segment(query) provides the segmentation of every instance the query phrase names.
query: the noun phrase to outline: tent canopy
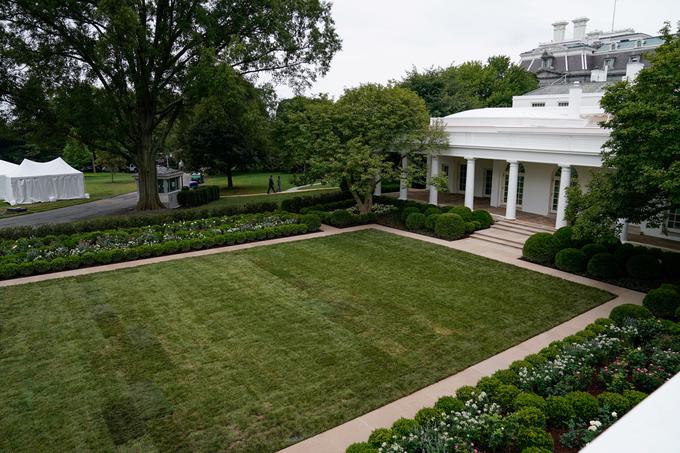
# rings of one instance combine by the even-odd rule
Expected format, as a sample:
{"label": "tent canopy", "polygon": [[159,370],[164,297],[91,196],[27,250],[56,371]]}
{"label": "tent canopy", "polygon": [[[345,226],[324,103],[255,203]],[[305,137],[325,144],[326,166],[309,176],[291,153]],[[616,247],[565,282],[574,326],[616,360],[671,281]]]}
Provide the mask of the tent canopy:
{"label": "tent canopy", "polygon": [[0,160],[0,198],[8,202],[12,205],[68,199],[87,198],[88,196],[84,191],[84,177],[82,173],[72,167],[61,158],[57,158],[51,161],[42,163],[25,159],[18,165]]}

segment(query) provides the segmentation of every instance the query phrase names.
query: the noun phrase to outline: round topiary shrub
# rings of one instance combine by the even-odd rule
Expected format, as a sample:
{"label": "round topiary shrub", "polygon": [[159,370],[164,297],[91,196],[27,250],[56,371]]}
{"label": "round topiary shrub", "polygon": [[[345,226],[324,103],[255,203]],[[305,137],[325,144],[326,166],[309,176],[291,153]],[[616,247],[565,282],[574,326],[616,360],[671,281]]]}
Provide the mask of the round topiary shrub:
{"label": "round topiary shrub", "polygon": [[482,378],[478,381],[476,386],[479,390],[484,392],[490,395],[494,394],[499,386],[502,385],[502,382],[496,378],[492,376],[487,376]]}
{"label": "round topiary shrub", "polygon": [[544,398],[534,393],[528,392],[522,392],[516,396],[513,402],[513,407],[517,410],[530,407],[536,408],[542,411],[546,408],[546,403]]}
{"label": "round topiary shrub", "polygon": [[540,409],[533,407],[525,407],[509,415],[506,419],[508,425],[516,429],[522,427],[528,427],[545,428],[546,424],[546,418],[544,414]]}
{"label": "round topiary shrub", "polygon": [[626,269],[629,276],[636,279],[649,280],[658,279],[661,274],[661,264],[658,258],[648,254],[638,254],[630,257],[626,263]]}
{"label": "round topiary shrub", "polygon": [[544,413],[545,413],[549,423],[554,426],[566,426],[569,420],[574,417],[574,410],[567,398],[560,396],[549,396],[546,400],[546,405]]}
{"label": "round topiary shrub", "polygon": [[635,252],[635,247],[629,243],[625,243],[620,246],[616,249],[614,253],[621,261],[625,263]]}
{"label": "round topiary shrub", "polygon": [[430,231],[434,231],[435,225],[437,220],[441,214],[435,213],[427,216],[425,224],[425,229],[429,230]]}
{"label": "round topiary shrub", "polygon": [[380,428],[373,430],[368,439],[367,443],[376,448],[380,448],[383,443],[389,443],[392,439],[393,433],[390,429],[384,428]]}
{"label": "round topiary shrub", "polygon": [[476,210],[472,212],[472,220],[480,223],[480,229],[485,229],[490,227],[494,222],[493,218],[489,212],[485,210]]}
{"label": "round topiary shrub", "polygon": [[318,215],[314,214],[307,214],[300,216],[299,220],[301,224],[307,225],[307,232],[314,232],[319,230],[321,225],[321,219]]}
{"label": "round topiary shrub", "polygon": [[476,230],[476,226],[475,222],[465,222],[465,232],[466,234],[470,234],[474,232]]}
{"label": "round topiary shrub", "polygon": [[652,290],[643,298],[643,306],[649,309],[654,316],[666,319],[673,319],[676,311],[680,305],[680,294],[669,286],[663,286]]}
{"label": "round topiary shrub", "polygon": [[438,399],[434,406],[434,408],[441,412],[448,414],[459,411],[463,410],[465,406],[464,402],[457,398],[452,396],[445,396]]}
{"label": "round topiary shrub", "polygon": [[465,222],[468,222],[473,220],[472,210],[469,208],[465,206],[456,206],[451,208],[450,208],[448,212],[450,213],[459,215]]}
{"label": "round topiary shrub", "polygon": [[552,234],[545,232],[536,233],[529,237],[526,241],[523,248],[523,257],[529,261],[540,264],[547,265],[552,264],[557,252],[557,245]]}
{"label": "round topiary shrub", "polygon": [[617,324],[621,325],[627,319],[648,319],[653,317],[652,312],[646,307],[634,304],[623,304],[612,309],[609,317]]}
{"label": "round topiary shrub", "polygon": [[424,215],[427,216],[434,214],[442,214],[441,209],[435,206],[430,206],[424,211]]}
{"label": "round topiary shrub", "polygon": [[393,433],[397,436],[408,436],[408,434],[418,429],[418,424],[415,420],[403,418],[401,418],[394,422],[391,429]]}
{"label": "round topiary shrub", "polygon": [[605,247],[607,252],[614,253],[621,245],[620,238],[611,234],[602,236],[595,241],[596,243]]}
{"label": "round topiary shrub", "polygon": [[587,264],[587,258],[584,252],[575,248],[564,248],[557,253],[555,257],[555,265],[557,268],[566,272],[575,273],[584,271]]}
{"label": "round topiary shrub", "polygon": [[514,443],[519,451],[523,451],[529,448],[538,448],[539,450],[544,450],[553,451],[554,443],[552,436],[543,429],[534,427],[526,427],[518,430],[515,436]]}
{"label": "round topiary shrub", "polygon": [[405,222],[409,215],[413,213],[419,213],[421,212],[419,208],[414,206],[411,206],[404,208],[401,213],[401,218],[402,222]]}
{"label": "round topiary shrub", "polygon": [[508,369],[503,369],[495,372],[492,376],[498,379],[504,384],[508,384],[517,385],[519,377],[515,371]]}
{"label": "round topiary shrub", "polygon": [[360,443],[355,443],[350,445],[345,451],[345,453],[377,453],[379,448],[371,446],[368,442],[362,442]]}
{"label": "round topiary shrub", "polygon": [[520,453],[552,453],[552,450],[550,449],[539,447],[531,446],[533,447],[528,447],[523,449]]}
{"label": "round topiary shrub", "polygon": [[629,408],[633,408],[648,396],[646,393],[640,391],[634,390],[624,390],[622,394],[629,402]]}
{"label": "round topiary shrub", "polygon": [[603,253],[607,253],[608,251],[604,245],[594,243],[584,245],[581,249],[586,256],[587,260],[591,258],[596,254]]}
{"label": "round topiary shrub", "polygon": [[332,226],[340,227],[344,227],[349,225],[353,223],[353,218],[352,214],[348,211],[344,209],[341,209],[334,211],[330,214],[329,221]]}
{"label": "round topiary shrub", "polygon": [[475,387],[466,385],[458,388],[456,392],[456,397],[462,401],[466,402],[471,399],[480,392]]}
{"label": "round topiary shrub", "polygon": [[587,268],[587,273],[597,278],[614,278],[620,276],[620,262],[615,255],[608,253],[597,253],[588,261]]}
{"label": "round topiary shrub", "polygon": [[620,417],[627,412],[630,408],[630,403],[628,399],[621,394],[610,392],[603,392],[597,396],[597,399],[601,408],[608,408],[608,412],[616,412],[618,417]]}
{"label": "round topiary shrub", "polygon": [[565,226],[558,229],[553,233],[553,237],[556,242],[559,251],[560,250],[571,248],[575,248],[576,244],[573,238],[573,228],[569,226]]}
{"label": "round topiary shrub", "polygon": [[421,426],[426,426],[432,422],[432,421],[437,420],[441,418],[441,412],[434,408],[421,408],[416,414],[414,418],[417,423]]}
{"label": "round topiary shrub", "polygon": [[439,216],[436,221],[435,226],[435,235],[439,238],[447,240],[453,240],[461,238],[465,235],[465,222],[459,215],[451,213],[447,213]]}
{"label": "round topiary shrub", "polygon": [[504,410],[509,411],[513,409],[513,403],[515,399],[521,392],[519,388],[512,384],[502,384],[497,388],[495,392],[492,396],[492,400],[502,407]]}
{"label": "round topiary shrub", "polygon": [[413,231],[419,231],[424,229],[426,224],[426,216],[421,213],[414,213],[409,214],[407,218],[405,223],[408,230]]}
{"label": "round topiary shrub", "polygon": [[589,393],[581,391],[575,391],[577,392],[572,392],[566,395],[566,398],[573,409],[575,418],[582,422],[587,422],[596,418],[599,411],[598,399]]}

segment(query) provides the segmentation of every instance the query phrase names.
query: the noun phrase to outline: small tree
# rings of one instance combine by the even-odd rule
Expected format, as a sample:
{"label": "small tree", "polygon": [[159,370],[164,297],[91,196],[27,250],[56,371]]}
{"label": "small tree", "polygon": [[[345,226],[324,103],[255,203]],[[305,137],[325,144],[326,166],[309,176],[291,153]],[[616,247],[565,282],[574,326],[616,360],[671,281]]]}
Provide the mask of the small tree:
{"label": "small tree", "polygon": [[127,163],[126,159],[120,155],[107,151],[98,151],[96,159],[96,163],[108,169],[111,175],[111,182],[114,183],[114,176],[115,172],[120,171]]}
{"label": "small tree", "polygon": [[411,91],[398,87],[387,87],[371,84],[347,90],[335,104],[329,106],[331,120],[316,137],[316,154],[311,159],[311,167],[314,174],[328,181],[345,181],[361,213],[369,212],[373,204],[373,193],[378,182],[382,179],[395,179],[405,176],[409,178],[413,177],[412,171],[402,174],[401,158],[419,152],[425,153],[446,145],[446,137],[440,126],[430,127],[428,114],[423,100]]}
{"label": "small tree", "polygon": [[63,159],[72,166],[79,170],[85,167],[92,162],[92,154],[87,147],[74,137],[69,136],[63,151]]}

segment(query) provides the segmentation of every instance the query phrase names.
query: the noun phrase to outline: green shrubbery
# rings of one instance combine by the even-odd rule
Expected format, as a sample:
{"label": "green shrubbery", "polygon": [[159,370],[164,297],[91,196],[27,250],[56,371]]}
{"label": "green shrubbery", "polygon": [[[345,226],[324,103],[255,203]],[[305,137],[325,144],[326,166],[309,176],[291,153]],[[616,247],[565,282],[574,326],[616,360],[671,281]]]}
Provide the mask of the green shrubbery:
{"label": "green shrubbery", "polygon": [[605,278],[603,279],[618,277],[620,274],[621,264],[618,258],[614,255],[610,253],[596,253],[589,261],[587,267],[587,272],[592,276],[599,278]]}
{"label": "green shrubbery", "polygon": [[638,254],[630,257],[626,263],[626,269],[629,276],[633,278],[645,280],[658,279],[661,274],[661,267],[659,259],[651,254]]}
{"label": "green shrubbery", "polygon": [[447,213],[439,216],[436,221],[434,233],[435,232],[436,237],[448,240],[453,240],[462,238],[465,234],[465,222],[459,215],[451,213]]}
{"label": "green shrubbery", "polygon": [[555,266],[559,269],[568,272],[577,273],[585,270],[587,263],[587,258],[584,252],[575,248],[564,248],[557,253],[555,257]]}
{"label": "green shrubbery", "polygon": [[188,189],[186,188],[180,191],[177,195],[177,200],[181,207],[193,207],[202,205],[220,199],[220,194],[219,187],[214,185],[204,185],[194,189]]}
{"label": "green shrubbery", "polygon": [[529,261],[540,264],[552,264],[558,249],[557,243],[554,239],[552,234],[545,232],[535,233],[527,239],[523,247],[523,257]]}
{"label": "green shrubbery", "polygon": [[647,308],[643,306],[632,304],[622,304],[611,310],[610,317],[616,324],[623,324],[626,319],[648,319],[653,317],[652,312]]}
{"label": "green shrubbery", "polygon": [[680,295],[676,289],[669,285],[665,285],[650,291],[645,297],[642,304],[653,314],[658,317],[668,319],[673,319],[676,315],[676,311],[680,306]]}
{"label": "green shrubbery", "polygon": [[412,212],[407,217],[405,222],[407,230],[414,231],[419,231],[425,229],[426,225],[426,221],[427,219],[425,215],[419,212]]}
{"label": "green shrubbery", "polygon": [[450,208],[448,212],[454,214],[456,214],[460,216],[464,222],[469,222],[473,220],[473,213],[471,209],[465,206],[457,206]]}
{"label": "green shrubbery", "polygon": [[475,210],[472,214],[472,220],[480,223],[480,229],[486,229],[490,227],[494,223],[493,218],[489,212],[484,210]]}

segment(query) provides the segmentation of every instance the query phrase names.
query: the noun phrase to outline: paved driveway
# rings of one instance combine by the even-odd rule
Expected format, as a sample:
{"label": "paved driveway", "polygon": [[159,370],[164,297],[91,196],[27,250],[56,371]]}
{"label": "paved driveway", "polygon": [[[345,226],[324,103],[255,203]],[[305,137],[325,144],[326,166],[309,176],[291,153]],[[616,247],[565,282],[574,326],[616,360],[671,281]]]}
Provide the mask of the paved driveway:
{"label": "paved driveway", "polygon": [[36,213],[21,215],[4,219],[0,219],[0,228],[19,226],[34,226],[53,223],[61,223],[108,215],[123,214],[134,210],[138,197],[138,193],[134,192],[114,197],[66,207]]}

